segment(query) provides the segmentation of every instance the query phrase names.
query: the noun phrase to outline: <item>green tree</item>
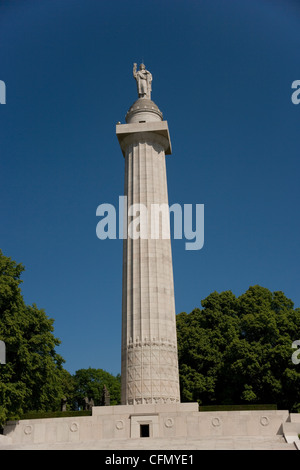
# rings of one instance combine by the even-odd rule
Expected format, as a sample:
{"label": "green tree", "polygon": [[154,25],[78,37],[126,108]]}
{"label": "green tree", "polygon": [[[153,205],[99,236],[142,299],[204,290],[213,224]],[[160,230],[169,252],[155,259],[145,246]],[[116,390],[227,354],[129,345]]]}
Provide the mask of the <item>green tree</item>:
{"label": "green tree", "polygon": [[110,396],[110,404],[115,405],[120,404],[120,375],[114,376],[108,372],[101,369],[89,368],[87,369],[81,369],[77,371],[74,376],[75,387],[74,396],[74,400],[78,406],[82,406],[84,402],[84,398],[93,399],[95,407],[101,405],[103,386],[105,385],[109,392]]}
{"label": "green tree", "polygon": [[300,367],[292,363],[292,342],[300,337],[300,309],[295,309],[292,301],[281,292],[272,292],[260,286],[252,286],[237,299],[230,291],[220,293],[214,292],[201,302],[203,309],[195,309],[190,314],[182,313],[177,316],[177,326],[180,376],[182,399],[188,401],[197,401],[201,404],[231,404],[254,403],[260,404],[275,403],[281,408],[287,408],[293,411],[300,409]]}
{"label": "green tree", "polygon": [[44,311],[35,305],[29,306],[24,303],[20,287],[20,277],[25,268],[3,254],[0,249],[0,339],[6,343],[6,365],[0,365],[0,423],[4,423],[8,419],[18,418],[24,412],[35,410],[53,410],[59,408],[61,398],[64,394],[63,383],[63,359],[54,349],[61,343],[53,334],[53,319],[48,318]]}

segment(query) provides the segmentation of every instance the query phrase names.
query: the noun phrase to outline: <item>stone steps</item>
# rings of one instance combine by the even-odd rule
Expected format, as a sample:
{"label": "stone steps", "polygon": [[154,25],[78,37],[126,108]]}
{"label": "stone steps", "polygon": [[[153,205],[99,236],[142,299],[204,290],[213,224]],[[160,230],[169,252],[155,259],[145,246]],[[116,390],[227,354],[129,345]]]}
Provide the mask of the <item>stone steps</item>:
{"label": "stone steps", "polygon": [[213,437],[204,437],[200,439],[190,438],[174,438],[152,439],[148,438],[142,439],[119,439],[115,440],[107,439],[86,441],[86,442],[64,442],[44,444],[5,444],[2,439],[0,442],[0,450],[116,450],[120,451],[125,450],[151,450],[155,449],[155,453],[159,453],[162,450],[260,450],[297,450],[296,444],[286,442],[283,436],[279,435],[272,437],[241,436]]}

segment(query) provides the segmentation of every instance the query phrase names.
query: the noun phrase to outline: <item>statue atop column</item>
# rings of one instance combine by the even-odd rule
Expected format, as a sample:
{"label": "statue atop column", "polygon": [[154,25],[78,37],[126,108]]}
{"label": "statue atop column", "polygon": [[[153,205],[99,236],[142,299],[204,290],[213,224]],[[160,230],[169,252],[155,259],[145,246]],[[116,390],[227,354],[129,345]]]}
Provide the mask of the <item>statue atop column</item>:
{"label": "statue atop column", "polygon": [[151,87],[152,79],[152,74],[147,70],[146,69],[144,64],[141,64],[139,69],[137,72],[137,65],[138,64],[134,63],[133,68],[133,75],[137,83],[137,87],[138,93],[139,98],[146,98],[150,100],[151,99],[151,95],[152,85]]}

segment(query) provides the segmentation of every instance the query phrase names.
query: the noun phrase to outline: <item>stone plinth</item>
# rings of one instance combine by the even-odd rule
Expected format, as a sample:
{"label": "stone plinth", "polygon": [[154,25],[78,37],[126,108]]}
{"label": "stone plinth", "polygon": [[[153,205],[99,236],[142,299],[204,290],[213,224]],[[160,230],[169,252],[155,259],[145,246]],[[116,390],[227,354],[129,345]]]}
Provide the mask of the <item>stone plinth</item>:
{"label": "stone plinth", "polygon": [[[103,448],[109,444],[109,448],[133,448],[129,441],[134,441],[139,448],[147,447],[151,449],[151,442],[156,442],[159,438],[161,447],[174,444],[178,442],[192,443],[193,448],[203,448],[201,442],[221,442],[225,439],[250,439],[270,439],[273,443],[277,437],[281,437],[283,444],[284,427],[290,422],[289,412],[285,410],[275,410],[215,412],[198,412],[198,403],[179,403],[167,405],[126,405],[93,407],[91,417],[54,418],[26,420],[8,422],[4,429],[4,435],[8,437],[7,444],[23,446],[38,445],[48,446],[69,443],[80,448],[86,447]],[[149,437],[141,437],[142,426],[148,425]]]}

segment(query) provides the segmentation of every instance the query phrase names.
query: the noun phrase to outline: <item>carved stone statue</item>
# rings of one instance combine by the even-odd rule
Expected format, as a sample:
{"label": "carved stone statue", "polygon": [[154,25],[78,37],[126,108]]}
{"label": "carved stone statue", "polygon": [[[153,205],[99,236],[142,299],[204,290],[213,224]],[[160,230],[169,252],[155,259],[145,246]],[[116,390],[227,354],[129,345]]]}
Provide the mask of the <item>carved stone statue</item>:
{"label": "carved stone statue", "polygon": [[108,390],[106,386],[104,384],[103,388],[102,395],[101,405],[104,406],[109,406],[110,404],[110,395]]}
{"label": "carved stone statue", "polygon": [[67,412],[67,401],[65,397],[61,399],[61,411],[65,412],[66,410]]}
{"label": "carved stone statue", "polygon": [[94,401],[93,398],[89,399],[88,397],[84,397],[84,410],[88,411],[91,410],[94,405]]}
{"label": "carved stone statue", "polygon": [[134,63],[133,68],[133,75],[137,83],[137,87],[138,93],[139,98],[144,98],[151,99],[151,95],[152,85],[151,87],[152,79],[152,74],[148,71],[146,69],[144,64],[140,64],[140,68],[137,72],[137,65],[138,64]]}

